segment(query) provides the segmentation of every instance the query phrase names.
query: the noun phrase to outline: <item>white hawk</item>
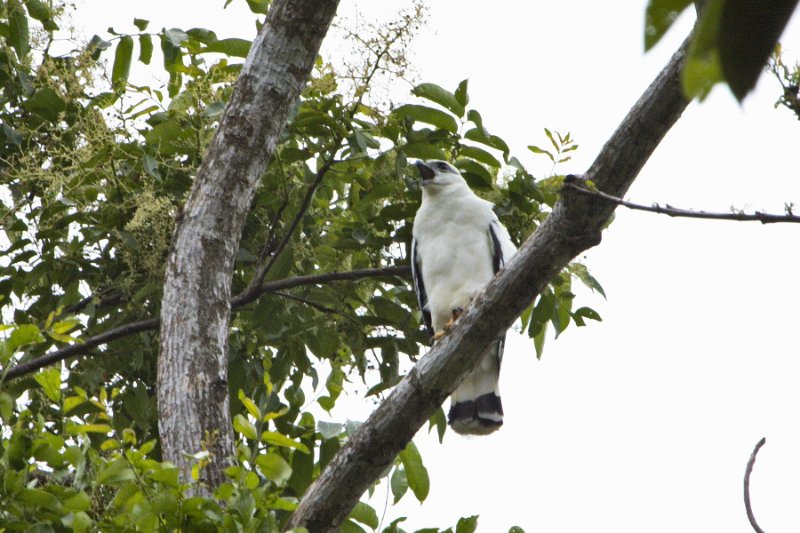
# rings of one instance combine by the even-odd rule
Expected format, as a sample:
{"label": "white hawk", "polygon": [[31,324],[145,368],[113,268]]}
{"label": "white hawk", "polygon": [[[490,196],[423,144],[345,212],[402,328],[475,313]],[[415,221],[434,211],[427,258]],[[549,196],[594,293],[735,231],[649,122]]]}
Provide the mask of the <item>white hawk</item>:
{"label": "white hawk", "polygon": [[[499,221],[493,210],[493,204],[475,195],[457,169],[445,161],[431,160],[416,162],[422,182],[422,201],[414,219],[411,258],[413,279],[424,322],[428,333],[436,339],[440,337],[452,326],[452,322],[516,251],[506,229]],[[452,392],[448,423],[457,433],[483,435],[495,431],[503,424],[503,413],[498,384],[500,364],[502,359],[505,337],[504,332],[493,344],[477,368]]]}

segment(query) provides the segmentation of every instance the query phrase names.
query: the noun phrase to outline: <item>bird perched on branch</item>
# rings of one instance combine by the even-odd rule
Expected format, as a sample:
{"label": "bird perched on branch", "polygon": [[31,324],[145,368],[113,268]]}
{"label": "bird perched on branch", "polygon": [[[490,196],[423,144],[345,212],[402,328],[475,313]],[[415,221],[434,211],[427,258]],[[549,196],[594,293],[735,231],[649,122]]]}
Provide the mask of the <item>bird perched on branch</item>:
{"label": "bird perched on branch", "polygon": [[[416,163],[422,182],[422,203],[414,219],[411,258],[413,279],[424,322],[429,334],[437,341],[447,332],[469,303],[516,251],[507,231],[498,220],[491,203],[476,196],[457,169],[445,161],[431,160]],[[498,385],[499,371],[504,347],[505,333],[490,346],[477,368],[467,376],[452,394],[448,422],[455,431],[462,434],[488,434],[499,428],[503,422],[503,412]]]}

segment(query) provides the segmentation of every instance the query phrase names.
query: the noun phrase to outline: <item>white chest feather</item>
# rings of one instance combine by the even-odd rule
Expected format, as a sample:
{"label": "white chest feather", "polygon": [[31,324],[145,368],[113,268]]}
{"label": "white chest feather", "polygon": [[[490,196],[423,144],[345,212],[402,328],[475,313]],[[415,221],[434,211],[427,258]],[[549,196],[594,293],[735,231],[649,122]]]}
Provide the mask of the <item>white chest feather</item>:
{"label": "white chest feather", "polygon": [[466,308],[470,301],[494,276],[491,239],[489,228],[493,215],[491,204],[475,196],[469,190],[462,194],[459,190],[456,194],[442,194],[424,199],[415,219],[413,231],[417,244],[422,277],[427,291],[429,310],[434,331],[440,331],[443,324],[448,321],[454,308]]}

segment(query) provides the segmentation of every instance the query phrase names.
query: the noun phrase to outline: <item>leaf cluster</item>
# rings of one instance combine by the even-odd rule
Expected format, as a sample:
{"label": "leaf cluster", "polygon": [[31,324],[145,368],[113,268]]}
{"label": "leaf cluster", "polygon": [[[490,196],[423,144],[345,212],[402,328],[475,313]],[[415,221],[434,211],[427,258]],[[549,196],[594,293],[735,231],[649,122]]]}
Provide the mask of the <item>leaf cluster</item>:
{"label": "leaf cluster", "polygon": [[[395,384],[428,343],[409,279],[381,275],[352,282],[306,284],[267,293],[237,311],[231,322],[228,375],[234,427],[241,438],[228,477],[213,500],[193,497],[192,480],[178,480],[174,466],[160,462],[154,392],[158,345],[153,332],[138,333],[103,346],[79,361],[0,385],[1,447],[4,488],[0,516],[12,531],[41,523],[55,529],[253,529],[277,527],[348,436],[353,424],[318,421],[310,408],[330,412],[345,389],[361,385],[376,397]],[[0,219],[3,229],[0,282],[0,303],[5,323],[0,362],[3,372],[18,363],[141,318],[158,316],[163,268],[174,226],[251,42],[245,38],[220,38],[208,28],[164,29],[151,34],[148,21],[135,18],[131,34],[112,29],[59,56],[33,48],[32,26],[39,25],[47,43],[58,28],[57,13],[41,2],[12,0],[0,4],[8,23],[0,23]],[[319,274],[408,264],[412,220],[419,203],[419,183],[411,159],[451,159],[477,193],[492,201],[517,245],[534,232],[557,200],[559,177],[534,178],[470,103],[466,79],[452,91],[428,82],[414,87],[415,101],[394,107],[371,103],[365,98],[393,43],[384,41],[355,90],[340,91],[341,78],[331,66],[320,60],[275,149],[244,227],[233,275],[235,295],[261,283]],[[600,318],[588,308],[573,309],[572,279],[603,292],[583,265],[573,264],[552,282],[522,320],[540,355],[548,323],[560,334],[571,322]],[[429,479],[413,443],[385,475],[395,502],[409,491],[422,502],[428,493]],[[545,131],[554,148],[540,151],[557,165],[577,147],[570,136]],[[379,529],[374,509],[360,504],[342,530]],[[132,83],[133,63],[164,70],[165,86]],[[442,439],[447,424],[441,410],[431,421]],[[217,459],[200,450],[196,456],[198,476],[206,462]],[[255,13],[262,13],[268,3],[248,2]],[[455,531],[471,531],[470,518]],[[323,391],[313,399],[305,397],[312,390]],[[397,520],[385,530],[400,531]]]}

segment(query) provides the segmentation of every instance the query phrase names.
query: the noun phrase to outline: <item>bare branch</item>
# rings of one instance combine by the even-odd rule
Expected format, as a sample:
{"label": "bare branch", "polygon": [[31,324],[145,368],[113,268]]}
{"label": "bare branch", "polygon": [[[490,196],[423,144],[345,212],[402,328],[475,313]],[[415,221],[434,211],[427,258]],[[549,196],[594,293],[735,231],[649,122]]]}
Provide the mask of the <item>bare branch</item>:
{"label": "bare branch", "polygon": [[[149,318],[110,329],[94,336],[83,338],[77,343],[48,353],[38,358],[21,363],[7,370],[5,374],[0,370],[1,381],[18,378],[72,357],[88,354],[92,349],[107,343],[141,332],[157,329],[160,324],[160,318]],[[334,272],[315,275],[300,276],[273,281],[263,284],[257,291],[243,292],[232,299],[231,305],[232,311],[238,310],[267,293],[290,289],[302,286],[317,285],[341,281],[355,281],[361,279],[391,277],[408,277],[410,273],[410,266],[390,266],[392,267],[364,269],[342,272]]]}
{"label": "bare branch", "polygon": [[[393,390],[391,394],[349,439],[307,491],[285,528],[302,526],[315,533],[335,531],[367,488],[374,482],[464,377],[476,366],[490,343],[502,331],[506,330],[548,282],[578,254],[600,242],[601,233],[616,208],[616,204],[570,191],[561,196],[550,215],[468,308],[454,329],[433,347]],[[681,90],[680,73],[688,44],[687,40],[634,106],[601,151],[585,176],[612,195],[623,196],[663,137],[680,116],[687,104]]]}
{"label": "bare branch", "polygon": [[592,189],[581,183],[578,177],[570,175],[565,177],[564,188],[573,190],[585,195],[601,198],[608,201],[633,210],[638,210],[676,217],[719,220],[746,221],[757,221],[763,224],[774,223],[800,223],[800,216],[794,215],[778,215],[760,212],[756,212],[752,214],[740,213],[716,213],[676,208],[669,205],[662,206],[658,204],[647,206],[626,201],[621,198],[610,195],[598,190]]}
{"label": "bare branch", "polygon": [[765,533],[758,524],[752,510],[750,498],[750,479],[757,455],[760,449],[765,443],[767,439],[763,438],[756,444],[747,464],[744,479],[744,501],[748,519],[752,527],[756,533]]}

